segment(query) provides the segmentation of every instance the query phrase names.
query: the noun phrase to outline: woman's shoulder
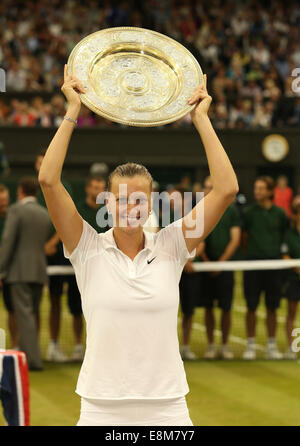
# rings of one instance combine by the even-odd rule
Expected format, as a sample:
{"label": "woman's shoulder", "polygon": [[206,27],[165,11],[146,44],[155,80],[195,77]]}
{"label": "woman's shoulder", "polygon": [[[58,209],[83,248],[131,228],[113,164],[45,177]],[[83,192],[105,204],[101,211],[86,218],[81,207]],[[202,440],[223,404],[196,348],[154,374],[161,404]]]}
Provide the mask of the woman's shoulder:
{"label": "woman's shoulder", "polygon": [[98,233],[86,220],[82,219],[83,225],[81,236],[79,241],[75,249],[72,253],[68,258],[72,261],[76,261],[76,259],[79,259],[81,264],[85,262],[88,258],[98,253],[102,248],[104,243],[104,239],[105,233]]}

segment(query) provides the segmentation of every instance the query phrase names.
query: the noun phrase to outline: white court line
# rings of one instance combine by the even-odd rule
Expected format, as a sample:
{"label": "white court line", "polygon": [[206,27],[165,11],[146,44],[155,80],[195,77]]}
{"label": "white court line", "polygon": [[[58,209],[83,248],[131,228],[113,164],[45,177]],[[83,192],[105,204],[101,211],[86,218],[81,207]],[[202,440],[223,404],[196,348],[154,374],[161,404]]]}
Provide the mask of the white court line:
{"label": "white court line", "polygon": [[[229,335],[229,340],[232,342],[246,346],[248,341],[240,337],[232,335]],[[204,325],[194,322],[193,321],[192,327],[202,332],[205,332],[206,330]],[[264,351],[265,351],[265,347],[259,344],[255,344],[257,350]],[[222,333],[221,330],[215,329],[214,332],[215,335],[219,337],[223,334]],[[179,319],[179,321],[180,323],[182,319],[181,318],[177,318]]]}
{"label": "white court line", "polygon": [[[233,305],[233,311],[234,311],[242,313],[246,313],[247,309],[246,307],[237,305]],[[261,319],[266,319],[266,315],[265,313],[261,311],[257,311],[256,313],[258,317],[263,318]],[[286,318],[282,316],[277,316],[277,318],[278,322],[283,323],[287,322],[286,321]],[[298,321],[296,320],[294,324],[300,327],[300,321]]]}
{"label": "white court line", "polygon": [[[247,340],[243,339],[243,338],[232,335],[230,335],[229,338],[230,341],[239,344],[243,345],[247,345]],[[238,305],[234,305],[233,307],[233,311],[241,313],[246,313],[247,309],[246,307]],[[204,325],[194,322],[193,322],[192,326],[197,330],[201,331],[202,332],[206,332],[206,329]],[[258,318],[259,317],[263,319],[266,319],[266,314],[261,311],[257,311]],[[261,351],[265,351],[265,347],[259,344],[254,344],[256,345],[256,349]],[[278,316],[278,321],[282,323],[286,323],[286,319],[282,316]],[[214,334],[219,337],[223,334],[222,333],[221,330],[215,329]],[[300,328],[300,321],[295,321],[295,325],[298,325]],[[181,318],[179,318],[180,323],[181,322]]]}

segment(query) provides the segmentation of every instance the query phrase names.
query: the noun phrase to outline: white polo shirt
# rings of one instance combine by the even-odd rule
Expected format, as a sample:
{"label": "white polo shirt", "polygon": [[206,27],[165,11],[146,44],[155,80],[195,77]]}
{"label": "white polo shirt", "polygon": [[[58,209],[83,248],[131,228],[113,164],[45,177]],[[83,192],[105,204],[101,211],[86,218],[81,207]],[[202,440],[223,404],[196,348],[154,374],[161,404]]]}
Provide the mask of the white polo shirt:
{"label": "white polo shirt", "polygon": [[81,397],[103,399],[158,399],[185,396],[189,390],[183,363],[180,355],[177,328],[177,323],[179,300],[179,282],[183,268],[188,258],[193,257],[196,253],[189,254],[182,232],[182,221],[178,220],[155,234],[144,231],[146,247],[137,254],[133,261],[117,248],[113,235],[113,227],[105,233],[98,234],[85,220],[83,224],[83,230],[79,243],[70,256],[64,246],[65,257],[70,259],[75,271],[77,283],[81,294],[83,314],[86,320],[87,339],[86,352],[77,383],[76,391]]}

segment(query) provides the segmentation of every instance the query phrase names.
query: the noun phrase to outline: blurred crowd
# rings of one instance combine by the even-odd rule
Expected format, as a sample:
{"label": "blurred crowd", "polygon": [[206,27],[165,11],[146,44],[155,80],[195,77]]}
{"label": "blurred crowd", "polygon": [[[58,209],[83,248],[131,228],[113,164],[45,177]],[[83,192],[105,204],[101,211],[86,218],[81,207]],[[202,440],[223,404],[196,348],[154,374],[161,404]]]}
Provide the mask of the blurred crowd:
{"label": "blurred crowd", "polygon": [[[0,5],[0,66],[6,70],[6,82],[7,92],[36,92],[37,96],[30,101],[13,99],[8,103],[0,101],[0,125],[39,126],[58,126],[65,111],[65,101],[59,94],[64,66],[73,47],[84,37],[91,33],[108,27],[123,26],[143,27],[161,32],[182,43],[193,53],[208,76],[210,92],[214,99],[211,109],[211,118],[216,128],[264,128],[288,126],[298,126],[300,122],[300,92],[293,91],[292,84],[295,79],[292,75],[293,70],[300,66],[300,8],[297,2],[247,0],[243,1],[168,0],[128,1],[115,2],[111,0],[101,1],[92,0],[80,1],[43,0],[26,2],[13,0],[3,0]],[[117,125],[96,116],[84,107],[78,125],[83,126],[104,126]],[[171,126],[192,126],[189,114]],[[51,100],[44,100],[39,94],[53,92]]]}

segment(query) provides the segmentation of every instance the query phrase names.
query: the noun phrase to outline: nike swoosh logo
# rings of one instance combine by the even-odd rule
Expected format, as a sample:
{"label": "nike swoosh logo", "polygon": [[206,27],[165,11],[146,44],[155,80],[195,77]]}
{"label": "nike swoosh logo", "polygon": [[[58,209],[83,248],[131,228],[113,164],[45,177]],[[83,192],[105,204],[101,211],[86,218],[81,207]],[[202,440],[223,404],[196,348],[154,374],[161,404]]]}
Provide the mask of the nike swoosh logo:
{"label": "nike swoosh logo", "polygon": [[149,260],[147,260],[147,263],[150,264],[156,257],[156,255],[153,259]]}

